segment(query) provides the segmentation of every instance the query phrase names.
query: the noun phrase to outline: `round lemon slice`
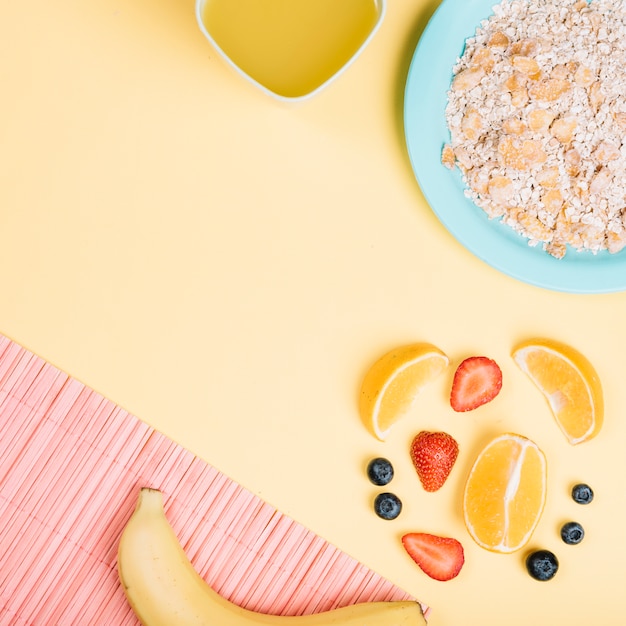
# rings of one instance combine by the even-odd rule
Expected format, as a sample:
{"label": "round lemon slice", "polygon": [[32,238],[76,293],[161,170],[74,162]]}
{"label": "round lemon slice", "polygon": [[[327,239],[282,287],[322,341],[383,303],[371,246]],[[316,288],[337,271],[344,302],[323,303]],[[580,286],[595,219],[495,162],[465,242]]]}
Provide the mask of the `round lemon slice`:
{"label": "round lemon slice", "polygon": [[534,339],[520,344],[514,348],[512,355],[514,360],[523,372],[528,375],[547,400],[554,418],[569,442],[574,445],[588,440],[596,436],[602,427],[604,411],[603,392],[598,374],[587,358],[574,348],[554,340]]}
{"label": "round lemon slice", "polygon": [[359,401],[359,409],[362,420],[368,429],[381,441],[385,440],[393,426],[411,407],[420,391],[443,372],[449,366],[449,359],[440,349],[430,343],[417,343],[396,348],[385,354],[375,362],[364,377],[361,387]]}

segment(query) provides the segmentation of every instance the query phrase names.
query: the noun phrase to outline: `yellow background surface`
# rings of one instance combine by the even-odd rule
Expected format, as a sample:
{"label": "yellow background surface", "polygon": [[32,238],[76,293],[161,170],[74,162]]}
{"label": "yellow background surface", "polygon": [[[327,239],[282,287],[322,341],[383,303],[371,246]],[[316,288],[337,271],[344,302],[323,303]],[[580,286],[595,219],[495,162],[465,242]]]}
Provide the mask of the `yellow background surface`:
{"label": "yellow background surface", "polygon": [[[0,0],[0,286],[0,331],[131,411],[277,507],[433,607],[431,626],[621,623],[626,547],[621,531],[626,514],[624,384],[626,294],[582,296],[540,290],[500,274],[465,251],[441,226],[420,193],[406,153],[402,120],[403,90],[411,57],[420,33],[438,3],[433,0],[391,0],[383,25],[369,46],[341,78],[313,100],[292,107],[277,102],[244,81],[217,56],[196,25],[192,0],[59,0],[55,2]],[[530,436],[545,450],[550,468],[547,508],[530,546],[554,549],[562,565],[550,583],[536,583],[525,573],[522,554],[495,556],[476,546],[464,529],[460,507],[463,481],[477,451],[492,436],[509,429]],[[451,373],[434,382],[385,444],[375,441],[358,420],[356,401],[360,381],[369,364],[387,349],[414,341],[432,341],[455,362],[471,354],[485,354],[498,360],[504,372],[504,390],[494,402],[468,415],[453,414],[447,403]],[[574,344],[595,364],[605,388],[606,423],[597,439],[577,447],[569,446],[553,422],[546,404],[509,357],[513,343],[538,334]],[[421,489],[406,452],[412,435],[422,429],[445,429],[459,440],[462,454],[443,490],[429,495]],[[428,579],[402,550],[399,537],[408,530],[455,536],[465,545],[466,563],[459,577],[445,584]],[[370,509],[376,490],[366,479],[364,467],[373,455],[389,456],[397,468],[392,488],[404,501],[404,513],[392,523],[379,520]],[[588,535],[580,546],[564,546],[557,531],[569,518],[582,522]],[[579,479],[593,485],[597,497],[588,508],[573,504],[568,489]]]}

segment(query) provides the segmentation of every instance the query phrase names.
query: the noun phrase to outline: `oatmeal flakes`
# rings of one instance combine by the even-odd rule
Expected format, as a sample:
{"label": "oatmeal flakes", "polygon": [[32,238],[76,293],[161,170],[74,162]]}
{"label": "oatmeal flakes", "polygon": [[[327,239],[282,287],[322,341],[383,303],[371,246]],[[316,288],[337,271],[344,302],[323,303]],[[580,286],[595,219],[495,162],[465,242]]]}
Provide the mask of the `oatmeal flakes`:
{"label": "oatmeal flakes", "polygon": [[500,141],[497,148],[499,154],[504,165],[513,169],[525,171],[536,167],[546,162],[547,156],[539,140],[528,139],[522,140],[505,135]]}
{"label": "oatmeal flakes", "polygon": [[602,90],[602,84],[600,81],[596,81],[589,86],[589,101],[593,112],[597,112],[605,100],[605,96]]}
{"label": "oatmeal flakes", "polygon": [[588,67],[581,65],[576,71],[574,75],[574,82],[579,86],[585,87],[589,87],[595,80],[595,75],[593,71]]}
{"label": "oatmeal flakes", "polygon": [[503,82],[504,86],[508,91],[513,92],[517,90],[525,87],[528,81],[528,77],[520,72],[514,72]]}
{"label": "oatmeal flakes", "polygon": [[488,191],[493,201],[494,202],[499,205],[505,205],[509,204],[513,197],[514,193],[514,187],[512,181],[506,176],[498,175],[500,176],[495,176],[488,182]]}
{"label": "oatmeal flakes", "polygon": [[530,246],[541,245],[550,255],[561,259],[569,249],[616,253],[626,248],[626,142],[621,141],[626,133],[626,5],[622,0],[503,0],[493,7],[493,15],[478,26],[455,66],[445,114],[451,141],[442,149],[441,162],[451,169],[458,167],[466,184],[466,195],[492,218],[498,218],[527,238]]}
{"label": "oatmeal flakes", "polygon": [[540,81],[530,87],[529,92],[530,97],[540,102],[553,102],[557,100],[571,88],[571,81],[561,78],[555,78],[551,77]]}
{"label": "oatmeal flakes", "polygon": [[571,62],[559,64],[554,67],[551,72],[551,77],[555,79],[569,79],[576,70],[578,64],[572,60]]}
{"label": "oatmeal flakes", "polygon": [[471,66],[456,75],[452,83],[452,89],[456,91],[467,91],[477,86],[485,75],[485,70],[479,66]]}
{"label": "oatmeal flakes", "polygon": [[502,128],[503,132],[507,134],[522,135],[527,129],[526,124],[520,119],[516,117],[512,117],[503,121]]}
{"label": "oatmeal flakes", "polygon": [[540,72],[540,67],[536,60],[530,57],[521,55],[511,57],[511,63],[513,67],[524,75],[534,78],[539,76]]}
{"label": "oatmeal flakes", "polygon": [[488,38],[487,42],[487,46],[495,50],[504,51],[506,50],[510,42],[510,41],[506,34],[500,31],[496,31]]}
{"label": "oatmeal flakes", "polygon": [[547,132],[555,117],[554,113],[546,109],[538,109],[540,108],[529,111],[528,116],[528,125],[531,130],[543,133]]}
{"label": "oatmeal flakes", "polygon": [[467,108],[463,116],[461,127],[463,133],[466,139],[473,140],[478,140],[482,132],[483,124],[481,115],[478,109],[474,108]]}
{"label": "oatmeal flakes", "polygon": [[519,39],[513,42],[510,47],[510,51],[511,55],[519,55],[529,57],[536,55],[541,50],[541,42],[535,38],[528,38],[524,39]]}
{"label": "oatmeal flakes", "polygon": [[[466,172],[470,170],[474,167],[474,162],[475,158],[464,146],[459,146],[455,149],[453,149],[453,155],[456,159],[459,164]],[[480,171],[481,167],[477,169]]]}
{"label": "oatmeal flakes", "polygon": [[608,231],[607,236],[607,249],[612,253],[616,253],[622,250],[626,245],[626,230],[622,229],[620,232]]}
{"label": "oatmeal flakes", "polygon": [[447,144],[443,147],[442,156],[442,160],[441,158],[443,164],[450,169],[453,169],[455,166],[455,156],[454,151],[451,145]]}
{"label": "oatmeal flakes", "polygon": [[481,68],[487,73],[491,72],[496,62],[494,54],[491,49],[485,47],[477,50],[474,54],[471,61],[471,66],[477,66]]}
{"label": "oatmeal flakes", "polygon": [[564,168],[566,172],[570,177],[575,178],[579,174],[582,161],[582,158],[579,152],[575,148],[571,148],[564,153],[563,158],[563,162]]}
{"label": "oatmeal flakes", "polygon": [[556,119],[551,126],[550,129],[551,134],[562,144],[568,144],[573,140],[575,131],[578,123],[576,117],[567,117]]}
{"label": "oatmeal flakes", "polygon": [[589,189],[590,193],[595,194],[600,194],[608,188],[610,184],[613,177],[611,173],[608,169],[603,168],[598,171],[593,177],[590,182]]}
{"label": "oatmeal flakes", "polygon": [[533,240],[542,241],[552,241],[552,230],[542,223],[539,218],[528,213],[523,213],[518,216],[518,221],[521,227],[527,232],[529,237]]}
{"label": "oatmeal flakes", "polygon": [[545,210],[546,210],[549,215],[554,216],[558,215],[563,204],[563,197],[561,191],[558,189],[551,189],[542,195],[541,201]]}
{"label": "oatmeal flakes", "polygon": [[617,159],[620,157],[620,153],[619,146],[610,141],[602,140],[592,153],[593,158],[600,164],[604,164]]}
{"label": "oatmeal flakes", "polygon": [[527,104],[529,100],[529,96],[528,91],[524,86],[511,92],[511,103],[513,107],[519,108],[523,107]]}
{"label": "oatmeal flakes", "polygon": [[558,259],[564,258],[567,250],[566,244],[562,241],[553,241],[549,242],[545,245],[545,249],[549,254]]}
{"label": "oatmeal flakes", "polygon": [[553,166],[549,167],[545,167],[538,172],[536,176],[536,182],[542,187],[547,189],[551,189],[557,187],[559,180],[559,170],[557,166]]}

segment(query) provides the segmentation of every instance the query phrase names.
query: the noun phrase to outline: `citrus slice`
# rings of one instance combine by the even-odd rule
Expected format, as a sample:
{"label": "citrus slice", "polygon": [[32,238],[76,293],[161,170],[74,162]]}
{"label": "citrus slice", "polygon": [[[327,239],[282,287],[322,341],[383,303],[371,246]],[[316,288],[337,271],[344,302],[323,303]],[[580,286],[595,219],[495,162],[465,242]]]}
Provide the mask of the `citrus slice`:
{"label": "citrus slice", "polygon": [[546,398],[556,422],[570,443],[574,445],[591,439],[600,431],[603,421],[604,405],[601,383],[596,371],[586,357],[572,347],[553,340],[535,339],[518,345],[514,349],[512,355],[516,363],[524,373],[528,375]]}
{"label": "citrus slice", "polygon": [[506,433],[495,438],[480,452],[469,474],[464,491],[463,508],[466,527],[478,545],[493,552],[510,553],[522,548],[529,540],[540,519],[545,504],[547,470],[545,456],[534,442],[518,434]]}
{"label": "citrus slice", "polygon": [[359,401],[359,409],[362,420],[371,432],[381,441],[385,439],[392,427],[411,407],[420,391],[443,372],[449,364],[449,359],[440,349],[430,343],[417,343],[396,348],[385,354],[374,363],[365,376],[361,386]]}

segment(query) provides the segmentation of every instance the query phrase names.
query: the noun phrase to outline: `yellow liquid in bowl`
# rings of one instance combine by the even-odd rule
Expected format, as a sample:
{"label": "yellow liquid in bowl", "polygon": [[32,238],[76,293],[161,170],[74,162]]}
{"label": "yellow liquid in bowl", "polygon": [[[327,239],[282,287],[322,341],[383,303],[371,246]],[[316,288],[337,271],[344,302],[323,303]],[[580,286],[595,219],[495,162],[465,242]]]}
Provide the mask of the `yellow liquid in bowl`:
{"label": "yellow liquid in bowl", "polygon": [[372,31],[379,16],[379,7],[376,0],[207,0],[204,6],[202,20],[207,31],[222,50],[243,72],[262,85],[280,96],[297,97],[305,95],[316,89],[334,75],[355,55]]}

